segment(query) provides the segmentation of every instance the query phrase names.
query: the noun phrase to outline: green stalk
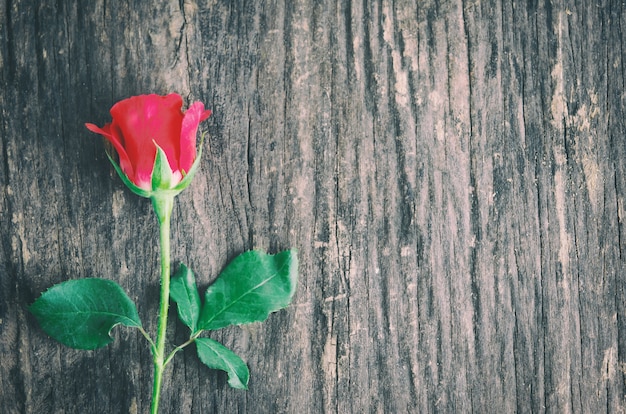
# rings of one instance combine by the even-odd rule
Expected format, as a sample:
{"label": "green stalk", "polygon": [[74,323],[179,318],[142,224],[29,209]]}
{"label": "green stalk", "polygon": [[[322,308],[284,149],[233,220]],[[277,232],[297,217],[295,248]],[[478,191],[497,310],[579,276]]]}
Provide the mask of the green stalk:
{"label": "green stalk", "polygon": [[165,348],[169,302],[170,288],[170,220],[175,196],[167,195],[152,198],[153,206],[159,221],[160,243],[161,282],[160,306],[156,342],[153,350],[154,372],[154,379],[151,410],[151,414],[157,414],[163,377],[163,372],[166,364],[165,359]]}

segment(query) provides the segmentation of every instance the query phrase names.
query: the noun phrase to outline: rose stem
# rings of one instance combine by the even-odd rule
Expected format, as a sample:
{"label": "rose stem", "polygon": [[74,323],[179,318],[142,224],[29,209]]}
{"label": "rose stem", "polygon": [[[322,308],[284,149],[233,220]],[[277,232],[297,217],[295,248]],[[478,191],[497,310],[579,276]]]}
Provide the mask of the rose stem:
{"label": "rose stem", "polygon": [[165,344],[169,303],[170,279],[170,219],[174,201],[174,196],[152,197],[154,209],[159,220],[160,240],[161,266],[161,290],[157,337],[153,355],[154,365],[154,379],[151,410],[151,414],[157,414],[164,368]]}

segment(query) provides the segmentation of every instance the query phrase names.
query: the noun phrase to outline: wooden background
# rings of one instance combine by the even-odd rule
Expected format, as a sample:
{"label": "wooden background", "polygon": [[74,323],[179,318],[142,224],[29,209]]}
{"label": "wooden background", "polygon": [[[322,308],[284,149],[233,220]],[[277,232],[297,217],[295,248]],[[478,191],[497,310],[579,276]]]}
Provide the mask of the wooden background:
{"label": "wooden background", "polygon": [[[89,2],[4,0],[0,10],[0,408],[1,413],[146,413],[152,385],[151,359],[145,339],[133,329],[115,328],[113,345],[97,351],[72,351],[46,337],[26,308],[47,287],[71,278],[98,276],[117,280],[132,297],[149,332],[155,331],[158,296],[158,235],[150,203],[127,191],[106,159],[102,140],[84,128],[85,121],[104,125],[114,102],[135,94],[180,92],[187,103],[200,99],[215,112],[202,128],[208,132],[201,169],[190,187],[178,197],[173,217],[173,260],[191,265],[204,289],[230,259],[249,248],[262,248],[272,252],[293,246],[299,249],[301,280],[292,306],[260,324],[217,331],[211,336],[234,348],[249,364],[251,376],[249,392],[229,389],[225,375],[202,366],[192,349],[178,355],[166,372],[163,413],[231,413],[624,412],[626,403],[626,255],[625,238],[626,156],[625,91],[626,5],[621,1],[493,1],[381,0]],[[173,322],[170,331],[173,345],[185,340],[186,328]]]}

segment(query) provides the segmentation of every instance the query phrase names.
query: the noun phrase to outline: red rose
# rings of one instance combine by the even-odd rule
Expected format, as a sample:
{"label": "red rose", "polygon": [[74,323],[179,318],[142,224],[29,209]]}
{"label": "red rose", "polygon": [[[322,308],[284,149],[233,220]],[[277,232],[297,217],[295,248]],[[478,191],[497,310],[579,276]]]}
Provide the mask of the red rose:
{"label": "red rose", "polygon": [[[119,167],[112,161],[121,176],[129,187],[140,195],[149,196],[151,192],[160,189],[182,189],[179,184],[190,172],[196,160],[196,136],[199,123],[211,116],[211,110],[205,110],[202,102],[194,102],[186,112],[182,112],[182,97],[176,93],[163,96],[152,94],[131,97],[115,104],[110,111],[113,120],[102,128],[90,123],[85,124],[88,129],[105,137],[114,147],[119,157]],[[166,163],[169,168],[163,170]]]}

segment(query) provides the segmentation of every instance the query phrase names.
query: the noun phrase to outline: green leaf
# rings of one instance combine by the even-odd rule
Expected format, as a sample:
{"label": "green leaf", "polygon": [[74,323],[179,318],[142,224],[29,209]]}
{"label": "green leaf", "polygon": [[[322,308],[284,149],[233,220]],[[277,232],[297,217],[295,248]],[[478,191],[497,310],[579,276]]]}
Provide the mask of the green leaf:
{"label": "green leaf", "polygon": [[193,272],[182,263],[178,270],[171,280],[170,289],[170,297],[177,305],[177,309],[179,317],[184,324],[190,328],[192,332],[196,331],[197,322],[200,314],[201,302]]}
{"label": "green leaf", "polygon": [[237,354],[218,342],[208,338],[197,338],[195,341],[199,358],[204,364],[213,369],[217,369],[222,370],[228,373],[228,383],[232,388],[248,390],[249,372],[246,364]]}
{"label": "green leaf", "polygon": [[266,320],[269,314],[285,307],[289,304],[295,292],[298,275],[298,265],[297,252],[294,248],[274,255],[270,255],[260,251],[248,251],[238,256],[227,266],[216,280],[207,290],[198,325],[199,330],[214,330],[230,325],[237,325]]}
{"label": "green leaf", "polygon": [[135,305],[118,284],[109,280],[94,278],[65,281],[52,287],[42,294],[29,308],[39,322],[43,330],[52,337],[67,346],[79,349],[94,349],[105,346],[113,340],[110,335],[112,328],[118,324],[134,327],[142,327]]}

